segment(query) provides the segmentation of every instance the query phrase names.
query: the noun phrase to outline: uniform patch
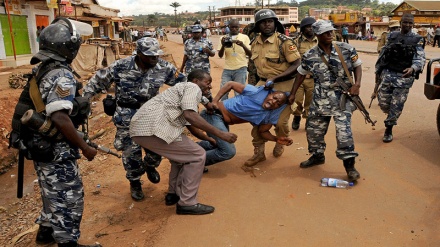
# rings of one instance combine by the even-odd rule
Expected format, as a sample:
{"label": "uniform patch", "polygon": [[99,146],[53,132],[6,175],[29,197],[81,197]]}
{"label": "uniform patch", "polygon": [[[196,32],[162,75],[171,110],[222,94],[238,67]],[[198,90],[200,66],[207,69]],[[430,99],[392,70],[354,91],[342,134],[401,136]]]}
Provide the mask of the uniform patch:
{"label": "uniform patch", "polygon": [[295,51],[296,50],[296,46],[292,45],[289,46],[289,51]]}
{"label": "uniform patch", "polygon": [[352,63],[356,62],[358,60],[358,56],[356,53],[356,55],[351,57],[351,59]]}
{"label": "uniform patch", "polygon": [[56,89],[56,92],[59,97],[62,98],[66,97],[70,95],[70,89],[63,90],[59,85],[58,85]]}

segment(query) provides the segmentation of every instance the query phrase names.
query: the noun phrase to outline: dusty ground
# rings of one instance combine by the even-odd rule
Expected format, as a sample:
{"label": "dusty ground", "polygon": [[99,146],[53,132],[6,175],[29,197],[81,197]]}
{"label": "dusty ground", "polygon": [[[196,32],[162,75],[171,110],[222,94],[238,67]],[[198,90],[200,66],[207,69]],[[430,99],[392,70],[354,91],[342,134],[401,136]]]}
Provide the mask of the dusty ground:
{"label": "dusty ground", "polygon": [[[157,185],[152,185],[144,175],[143,189],[148,198],[141,202],[133,202],[129,194],[129,186],[120,160],[111,156],[100,154],[91,162],[79,160],[86,192],[85,211],[81,227],[82,232],[81,243],[99,242],[105,246],[337,246],[440,246],[440,187],[439,183],[440,167],[439,137],[435,125],[435,113],[439,102],[424,99],[421,79],[412,89],[403,114],[395,131],[395,140],[389,144],[381,143],[384,117],[375,102],[370,110],[372,118],[379,121],[375,130],[365,124],[359,111],[354,115],[353,129],[357,150],[360,154],[356,162],[362,177],[358,184],[349,190],[319,187],[321,177],[345,178],[342,163],[335,156],[335,134],[333,123],[327,135],[326,165],[301,170],[298,163],[308,158],[303,120],[300,130],[291,134],[295,144],[287,148],[283,156],[277,159],[272,156],[273,142],[266,145],[267,160],[256,166],[253,177],[239,168],[252,153],[250,133],[251,126],[246,124],[231,126],[231,131],[238,135],[237,154],[233,159],[211,167],[209,173],[205,174],[199,192],[199,201],[216,206],[214,214],[202,216],[179,216],[175,214],[175,207],[164,206],[164,196],[167,190],[169,162],[165,159],[159,168],[163,180]],[[39,210],[38,186],[34,186],[35,175],[31,163],[27,161],[25,177],[25,198],[19,200],[15,198],[16,178],[16,166],[0,177],[1,200],[0,207],[0,246],[8,245],[13,237],[29,229],[30,233],[24,235],[14,246],[34,246],[36,231],[32,232],[33,222]],[[0,76],[0,128],[2,132],[9,131],[12,112],[21,90],[9,89],[5,82],[7,75]],[[114,128],[109,117],[104,114],[99,100],[89,124],[92,134],[104,129],[106,133],[95,141],[112,148]],[[361,54],[364,73],[361,95],[366,104],[373,87],[373,67],[376,55]],[[170,53],[180,67],[183,47],[179,37],[170,35],[170,42],[164,44],[166,52]],[[218,91],[223,63],[223,59],[211,58],[214,83],[214,91]],[[11,151],[5,149],[2,135],[1,157],[5,159]],[[30,68],[19,68],[26,71]]]}

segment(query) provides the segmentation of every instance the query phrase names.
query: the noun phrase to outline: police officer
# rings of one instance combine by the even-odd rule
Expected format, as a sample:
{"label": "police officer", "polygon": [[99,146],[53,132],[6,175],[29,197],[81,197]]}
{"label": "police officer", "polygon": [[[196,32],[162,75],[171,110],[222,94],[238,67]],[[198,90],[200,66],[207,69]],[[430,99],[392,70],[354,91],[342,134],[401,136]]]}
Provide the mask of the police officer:
{"label": "police officer", "polygon": [[[306,119],[309,113],[309,109],[313,94],[314,83],[313,79],[310,74],[308,74],[296,93],[295,100],[297,107],[294,113],[294,118],[292,122],[292,130],[298,130],[300,126],[301,116]],[[317,21],[311,17],[306,17],[301,21],[300,26],[300,35],[295,41],[296,44],[301,56],[307,51],[318,44],[318,40],[314,33],[311,25]]]}
{"label": "police officer", "polygon": [[210,73],[210,66],[209,57],[215,56],[215,51],[213,45],[211,41],[202,37],[202,33],[203,29],[201,25],[195,25],[192,29],[192,33],[193,37],[185,41],[184,48],[184,55],[182,63],[180,70],[183,74],[184,68],[186,74],[189,74],[192,70],[197,69],[201,69],[209,73]]}
{"label": "police officer", "polygon": [[[293,75],[296,71],[296,69],[300,63],[300,55],[292,39],[284,35],[284,29],[273,10],[268,9],[261,9],[255,15],[255,26],[252,31],[260,34],[251,45],[252,54],[251,59],[256,66],[259,79],[257,86],[266,85],[268,89],[272,87],[278,91],[289,92],[293,84]],[[252,166],[266,159],[264,151],[266,140],[260,134],[256,125],[252,130],[253,143],[254,147],[254,155],[244,163],[245,166]],[[289,133],[288,121],[292,111],[291,107],[286,107],[280,115],[279,120],[275,128],[276,137],[287,137]],[[280,157],[284,151],[284,147],[280,144],[276,144],[273,150],[274,157]]]}
{"label": "police officer", "polygon": [[386,129],[383,138],[383,142],[387,143],[393,140],[392,130],[394,125],[397,125],[397,121],[401,114],[408,96],[409,90],[412,86],[416,77],[418,78],[418,74],[422,72],[425,62],[425,53],[423,49],[423,38],[419,35],[412,32],[412,28],[414,24],[414,16],[407,13],[402,16],[401,23],[401,28],[400,32],[396,31],[389,34],[387,42],[380,55],[376,64],[376,77],[380,77],[382,83],[378,93],[378,99],[380,108],[387,116],[384,121]]}
{"label": "police officer", "polygon": [[145,172],[149,180],[153,183],[158,183],[161,177],[155,168],[161,163],[161,156],[144,148],[145,155],[142,161],[142,148],[132,141],[128,132],[131,119],[140,107],[140,106],[153,97],[158,94],[160,87],[164,84],[172,86],[181,81],[185,81],[186,77],[178,72],[176,66],[158,57],[164,52],[160,49],[158,41],[154,38],[148,37],[143,37],[136,42],[136,54],[120,60],[116,61],[108,67],[100,70],[90,79],[84,90],[84,94],[89,98],[95,94],[110,87],[114,82],[116,89],[116,98],[117,106],[113,116],[113,121],[117,128],[114,145],[117,150],[122,150],[122,162],[126,173],[126,177],[130,182],[131,197],[137,201],[144,199],[140,179]]}
{"label": "police officer", "polygon": [[353,102],[348,99],[344,102],[341,89],[337,83],[350,83],[338,54],[338,48],[342,55],[349,71],[354,73],[355,82],[348,93],[352,95],[359,95],[362,73],[361,62],[355,49],[349,44],[342,42],[333,42],[333,32],[334,28],[330,22],[326,21],[318,21],[313,24],[312,27],[318,39],[318,45],[314,47],[304,54],[289,98],[290,103],[294,102],[296,93],[299,87],[306,77],[307,74],[312,73],[314,80],[314,92],[309,114],[306,124],[308,147],[309,153],[313,155],[307,160],[300,164],[300,168],[307,168],[324,163],[325,159],[324,152],[326,147],[325,138],[331,118],[335,121],[337,144],[336,156],[342,160],[349,180],[357,180],[360,176],[359,172],[354,168],[355,158],[359,155],[355,151],[351,128],[351,121],[352,113],[356,108]]}
{"label": "police officer", "polygon": [[[36,238],[37,244],[47,244],[55,242],[61,247],[80,246],[86,246],[77,243],[80,237],[80,224],[84,208],[84,190],[77,161],[80,157],[79,148],[88,160],[92,160],[97,153],[96,149],[92,148],[77,134],[77,124],[72,121],[69,115],[75,108],[72,103],[77,93],[77,82],[70,64],[77,54],[82,42],[80,35],[88,35],[92,33],[80,30],[81,26],[74,21],[63,18],[58,18],[40,32],[39,52],[32,57],[30,64],[38,64],[32,71],[37,80],[38,90],[45,108],[44,115],[50,118],[53,124],[65,138],[59,139],[48,139],[37,132],[33,132],[29,135],[21,137],[24,139],[29,138],[25,143],[30,153],[36,152],[32,156],[40,188],[43,207],[36,223],[40,225]],[[44,150],[34,150],[33,142],[41,146],[45,146],[46,141],[51,142],[49,148]],[[19,104],[23,104],[24,93],[20,97]],[[87,119],[87,114],[81,117],[82,122]],[[86,25],[89,31],[93,30],[90,25]],[[34,95],[32,89],[28,89],[30,93]],[[34,104],[33,109],[39,108]],[[90,246],[101,246],[99,245],[86,245]]]}
{"label": "police officer", "polygon": [[398,30],[400,26],[399,21],[395,20],[393,20],[389,22],[389,30],[382,33],[379,40],[378,41],[377,52],[380,53],[382,49],[385,45],[387,38],[387,37],[389,34],[390,33]]}

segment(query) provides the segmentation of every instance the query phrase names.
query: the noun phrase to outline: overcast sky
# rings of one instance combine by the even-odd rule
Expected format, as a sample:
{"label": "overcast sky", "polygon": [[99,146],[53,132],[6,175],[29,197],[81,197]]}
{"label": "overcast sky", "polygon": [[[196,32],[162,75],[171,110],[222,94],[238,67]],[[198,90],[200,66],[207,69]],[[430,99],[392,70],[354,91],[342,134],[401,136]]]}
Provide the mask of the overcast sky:
{"label": "overcast sky", "polygon": [[[173,14],[175,10],[169,6],[172,2],[177,2],[183,5],[177,8],[178,13],[184,11],[192,12],[203,11],[208,11],[210,6],[216,9],[228,6],[234,6],[236,2],[238,6],[239,5],[245,5],[246,3],[255,2],[251,0],[229,0],[225,1],[203,0],[192,0],[190,1],[176,0],[111,0],[98,0],[100,5],[106,7],[120,10],[119,16],[126,16],[144,14],[152,14],[156,12],[160,13]],[[392,2],[396,4],[402,2],[402,0],[378,0],[381,2]],[[301,2],[304,0],[300,0],[297,2]],[[271,1],[276,2],[276,0]],[[268,0],[264,0],[265,2]]]}

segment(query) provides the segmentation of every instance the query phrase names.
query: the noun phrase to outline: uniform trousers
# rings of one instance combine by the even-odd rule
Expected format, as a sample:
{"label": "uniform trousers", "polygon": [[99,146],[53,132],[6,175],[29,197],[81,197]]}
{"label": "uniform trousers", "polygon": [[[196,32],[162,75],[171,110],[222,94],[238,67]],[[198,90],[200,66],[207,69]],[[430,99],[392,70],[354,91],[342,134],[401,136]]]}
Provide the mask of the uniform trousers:
{"label": "uniform trousers", "polygon": [[304,119],[308,117],[309,110],[313,95],[314,85],[314,79],[312,78],[307,78],[309,79],[305,79],[298,89],[295,95],[295,103],[297,104],[297,108],[294,112],[294,116],[301,116],[301,114]]}
{"label": "uniform trousers", "polygon": [[169,186],[168,193],[176,193],[180,198],[178,204],[182,206],[191,206],[198,203],[196,196],[197,197],[198,190],[203,173],[206,157],[206,153],[204,149],[185,135],[181,134],[182,141],[176,141],[169,144],[158,137],[154,136],[136,136],[132,137],[133,141],[141,146],[169,159],[171,164],[171,168],[169,176]]}

